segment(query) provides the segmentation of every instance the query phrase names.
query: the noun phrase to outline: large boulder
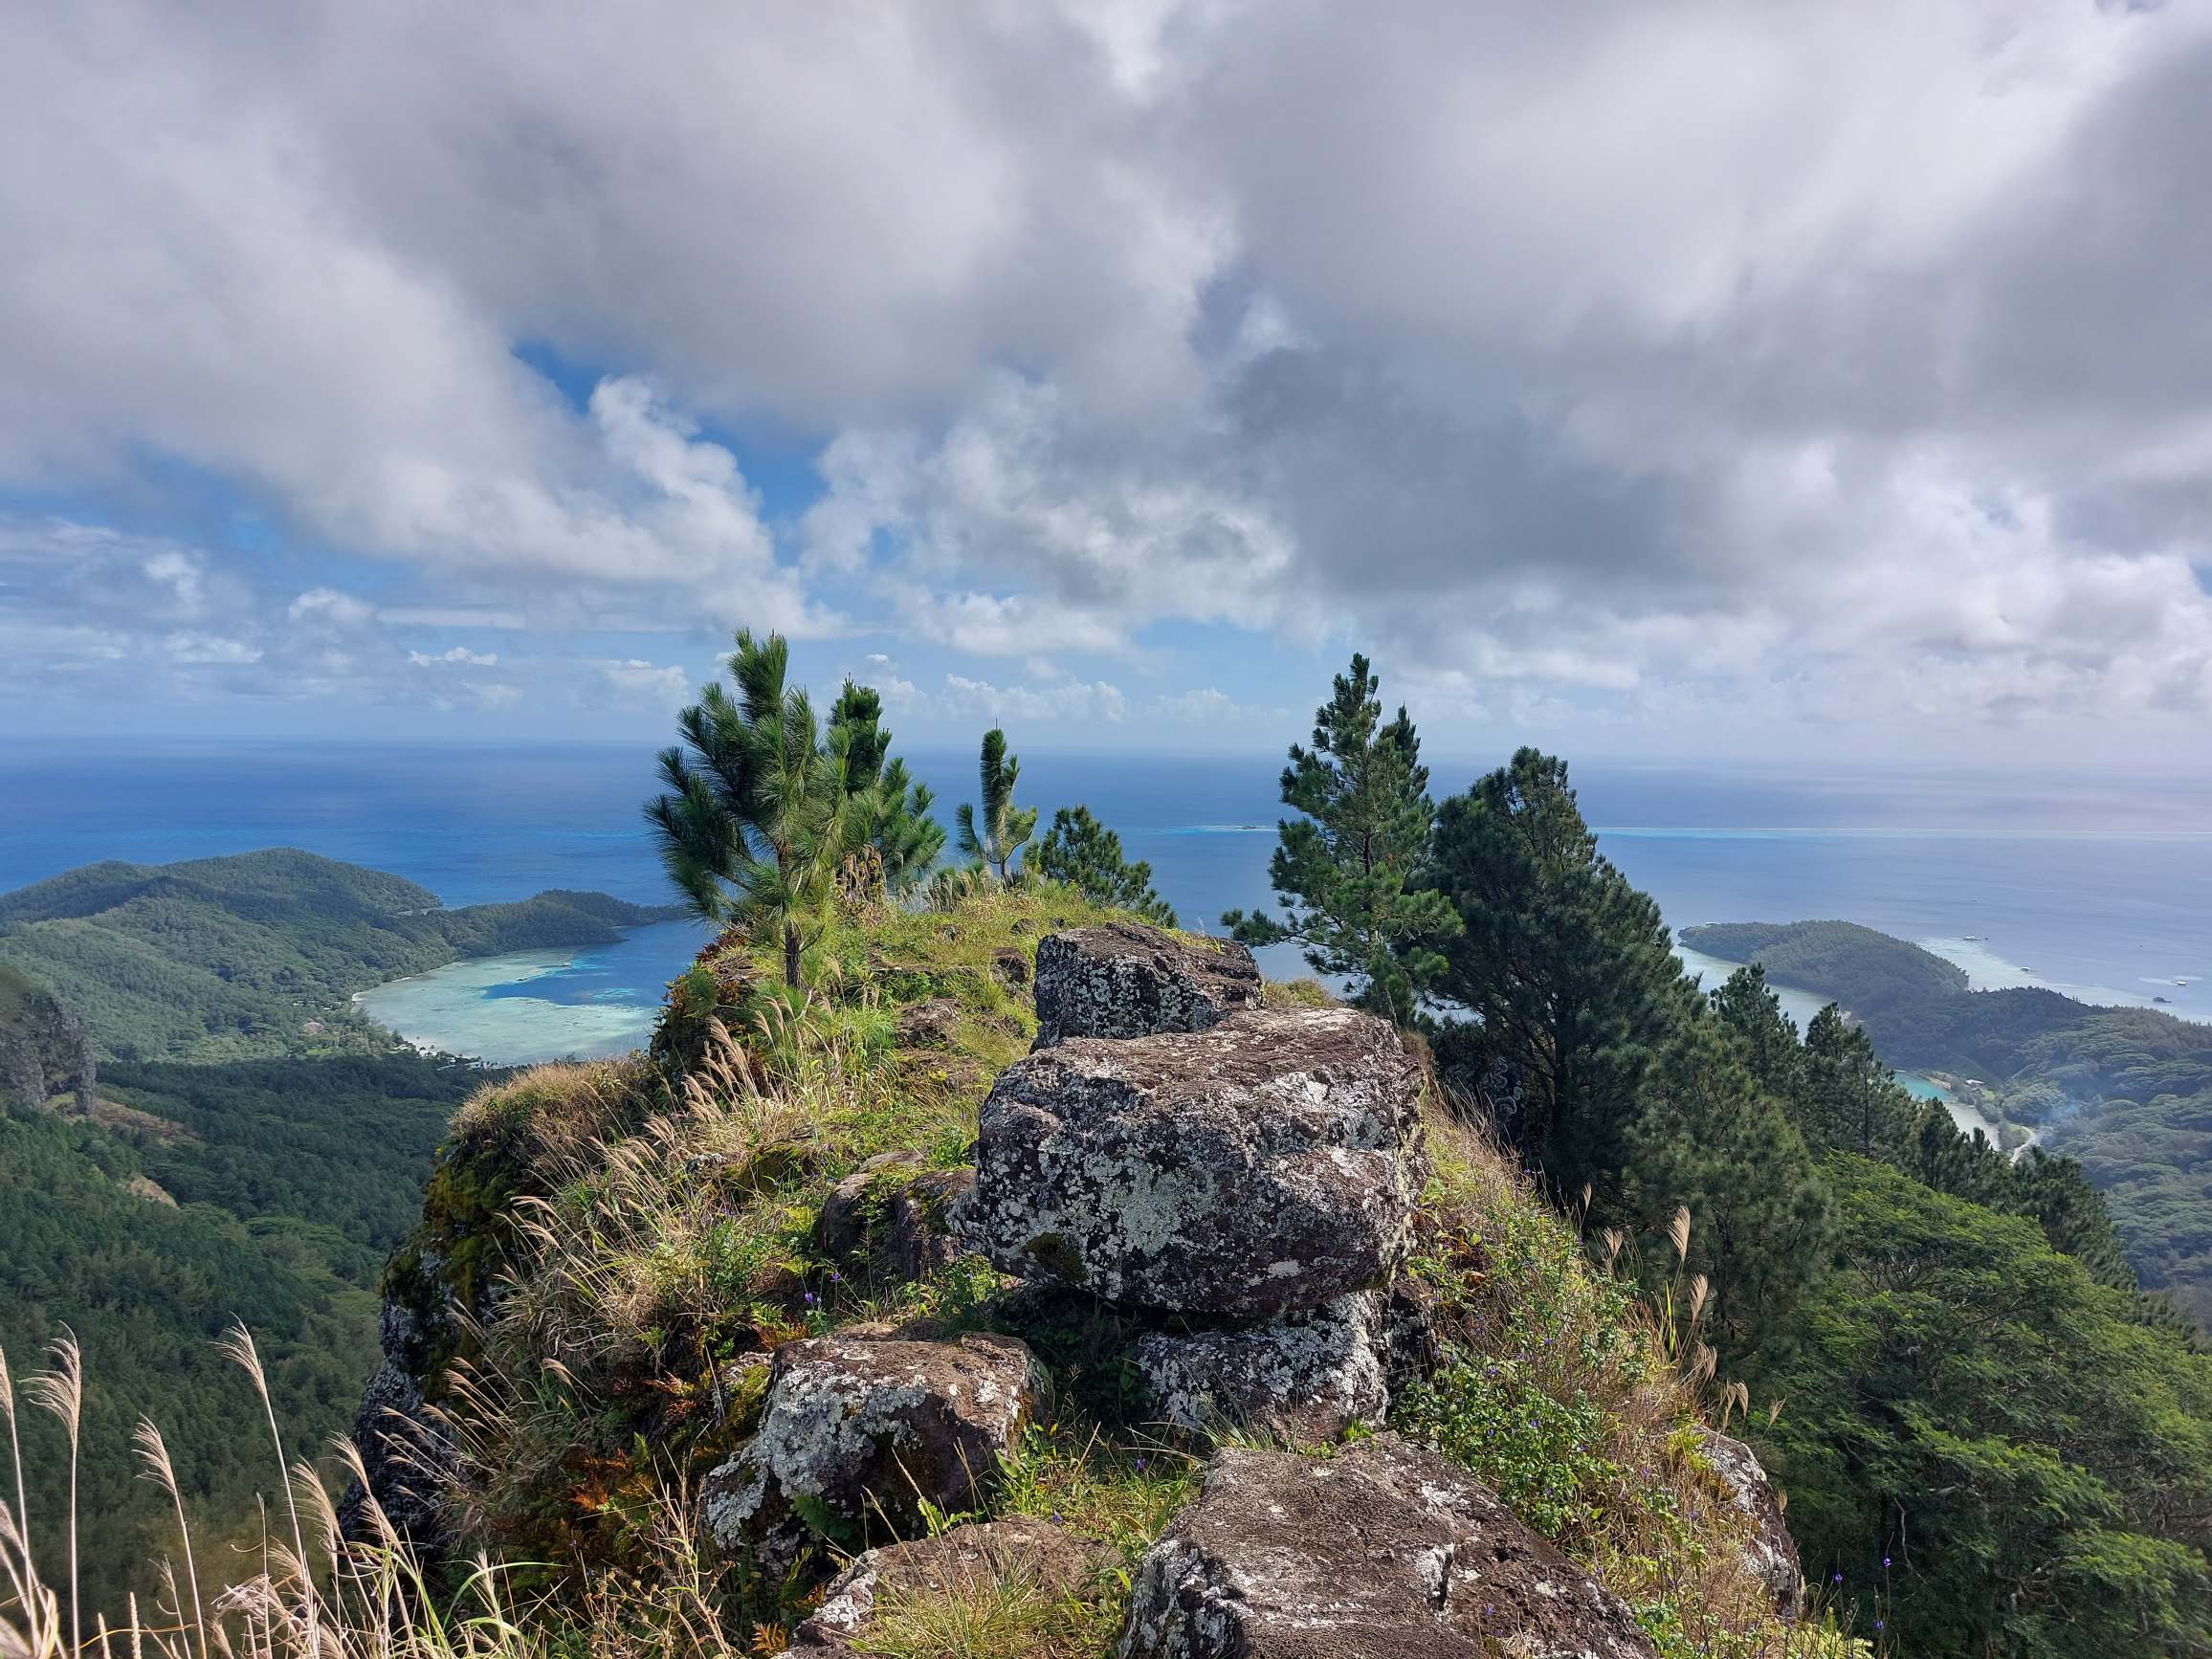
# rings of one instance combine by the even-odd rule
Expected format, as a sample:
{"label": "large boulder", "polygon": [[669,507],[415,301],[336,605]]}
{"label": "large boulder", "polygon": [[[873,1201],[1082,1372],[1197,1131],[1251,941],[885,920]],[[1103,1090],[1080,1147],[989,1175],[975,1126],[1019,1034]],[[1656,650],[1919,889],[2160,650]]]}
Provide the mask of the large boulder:
{"label": "large boulder", "polygon": [[1228,940],[1190,943],[1158,928],[1129,921],[1053,933],[1041,940],[1036,953],[1035,1000],[1040,1025],[1035,1046],[1041,1050],[1071,1037],[1125,1038],[1210,1028],[1234,1011],[1262,1006],[1262,979],[1249,949]]}
{"label": "large boulder", "polygon": [[1733,1504],[1748,1517],[1751,1531],[1743,1549],[1744,1566],[1768,1589],[1777,1612],[1792,1623],[1803,1615],[1806,1591],[1798,1549],[1786,1527],[1781,1498],[1750,1446],[1710,1428],[1700,1428],[1700,1449],[1728,1491]]}
{"label": "large boulder", "polygon": [[1315,1445],[1335,1441],[1352,1427],[1380,1427],[1391,1398],[1383,1361],[1385,1295],[1372,1291],[1347,1294],[1309,1313],[1288,1314],[1257,1324],[1216,1330],[1150,1333],[1139,1338],[1130,1356],[1163,1423],[1184,1432],[1202,1432],[1225,1424],[1292,1444]]}
{"label": "large boulder", "polygon": [[1626,1606],[1519,1522],[1494,1495],[1445,1459],[1386,1433],[1317,1460],[1293,1452],[1225,1449],[1209,1464],[1203,1491],[1141,1561],[1119,1652],[1122,1659],[1656,1659],[1656,1650]]}
{"label": "large boulder", "polygon": [[1346,1293],[1386,1285],[1408,1249],[1410,1217],[1427,1172],[1420,1120],[1420,1074],[1388,1022],[1345,1008],[1240,1012],[1204,1030],[1121,1040],[1072,1039],[1032,1054],[1004,1073],[982,1107],[976,1184],[957,1207],[954,1223],[1006,1272],[1083,1288],[1115,1303],[1249,1317],[1316,1307]]}
{"label": "large boulder", "polygon": [[773,1577],[783,1575],[815,1533],[840,1543],[857,1543],[871,1526],[887,1522],[896,1533],[920,1528],[922,1500],[947,1513],[970,1508],[1040,1403],[1045,1383],[1025,1344],[1009,1337],[969,1334],[954,1341],[922,1341],[842,1334],[793,1341],[777,1350],[760,1431],[743,1449],[706,1477],[701,1507],[709,1538],[726,1556],[751,1551]]}
{"label": "large boulder", "polygon": [[939,1535],[867,1551],[856,1559],[830,1584],[817,1610],[798,1626],[784,1659],[816,1659],[854,1653],[852,1638],[864,1638],[880,1611],[907,1598],[951,1599],[966,1594],[1018,1593],[1049,1600],[1103,1595],[1117,1558],[1101,1546],[1043,1519],[1015,1515],[998,1521],[954,1527]]}

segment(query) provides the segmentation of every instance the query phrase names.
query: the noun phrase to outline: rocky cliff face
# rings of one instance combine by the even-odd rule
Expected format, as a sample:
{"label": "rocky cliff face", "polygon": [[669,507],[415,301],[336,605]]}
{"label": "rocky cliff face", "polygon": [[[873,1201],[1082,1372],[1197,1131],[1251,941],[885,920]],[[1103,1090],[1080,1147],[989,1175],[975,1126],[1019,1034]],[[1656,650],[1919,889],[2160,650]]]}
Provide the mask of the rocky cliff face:
{"label": "rocky cliff face", "polygon": [[93,1099],[97,1079],[95,1056],[81,1018],[42,987],[8,970],[0,969],[0,1106],[34,1110],[58,1094],[73,1093],[86,1105]]}

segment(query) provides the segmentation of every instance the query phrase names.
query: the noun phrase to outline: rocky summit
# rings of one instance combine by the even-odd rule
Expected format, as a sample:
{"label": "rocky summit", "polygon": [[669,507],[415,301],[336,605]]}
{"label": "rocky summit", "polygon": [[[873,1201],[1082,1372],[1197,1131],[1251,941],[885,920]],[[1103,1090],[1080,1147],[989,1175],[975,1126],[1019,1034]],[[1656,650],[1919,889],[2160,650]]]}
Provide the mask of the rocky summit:
{"label": "rocky summit", "polygon": [[1338,1294],[1386,1285],[1403,1258],[1427,1166],[1421,1139],[1420,1075],[1388,1022],[1344,1008],[1239,1012],[1201,1030],[1120,1039],[1070,1038],[1007,1069],[983,1104],[975,1183],[954,1221],[1003,1271],[1085,1289],[1120,1305],[1250,1316],[1316,1307]]}

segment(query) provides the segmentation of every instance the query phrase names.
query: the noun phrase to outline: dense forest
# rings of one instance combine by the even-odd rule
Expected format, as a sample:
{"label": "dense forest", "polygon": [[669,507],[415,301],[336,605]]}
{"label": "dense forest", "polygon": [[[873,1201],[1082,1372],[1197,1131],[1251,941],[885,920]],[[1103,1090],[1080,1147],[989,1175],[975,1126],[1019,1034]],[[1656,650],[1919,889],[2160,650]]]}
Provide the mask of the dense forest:
{"label": "dense forest", "polygon": [[[350,1421],[376,1356],[377,1273],[419,1211],[422,1182],[455,1106],[492,1073],[409,1053],[210,1065],[122,1064],[102,1072],[98,1114],[85,1117],[75,1100],[0,1115],[0,1347],[24,1370],[66,1329],[81,1342],[89,1363],[81,1490],[87,1594],[146,1587],[147,1527],[160,1523],[130,1450],[130,1432],[142,1413],[162,1424],[187,1493],[213,1528],[233,1527],[267,1485],[267,1449],[236,1374],[211,1345],[234,1320],[244,1320],[262,1346],[286,1428],[299,1451],[316,1456]],[[63,1448],[52,1422],[35,1413],[22,1420],[33,1491],[57,1493]]]}
{"label": "dense forest", "polygon": [[81,1017],[101,1055],[123,1059],[225,1060],[312,1053],[382,1051],[391,1040],[349,1004],[355,991],[466,958],[536,948],[610,944],[625,928],[680,914],[586,893],[549,891],[527,900],[446,910],[431,892],[400,878],[292,850],[272,851],[152,867],[111,862],[87,866],[0,896],[0,959],[59,997]]}
{"label": "dense forest", "polygon": [[2045,988],[1968,991],[1962,970],[1917,946],[1844,921],[1719,924],[1685,930],[1685,943],[1725,960],[1759,962],[1774,981],[1833,997],[1866,1025],[1880,1056],[1891,1065],[1978,1079],[1996,1110],[2011,1122],[2039,1127],[2044,1145],[2075,1161],[2106,1198],[2130,1262],[2145,1285],[2165,1291],[2207,1328],[2212,1328],[2212,1028],[2147,1007],[2090,1006]]}
{"label": "dense forest", "polygon": [[[80,1493],[87,1591],[100,1595],[144,1582],[149,1510],[128,1438],[142,1412],[163,1423],[186,1493],[214,1529],[235,1525],[266,1484],[266,1459],[232,1371],[210,1345],[237,1318],[260,1339],[288,1430],[312,1454],[349,1423],[376,1354],[377,1275],[419,1212],[422,1182],[456,1105],[490,1074],[460,1060],[407,1052],[345,1006],[354,988],[468,955],[551,944],[593,945],[662,914],[592,894],[550,893],[525,902],[447,911],[414,883],[299,852],[275,852],[150,869],[116,863],[91,866],[0,897],[0,1346],[24,1370],[66,1329],[84,1346],[89,1377]],[[25,1452],[36,1490],[52,1491],[63,1449],[48,1420],[25,1418]],[[292,1057],[213,1059],[259,1050]]]}

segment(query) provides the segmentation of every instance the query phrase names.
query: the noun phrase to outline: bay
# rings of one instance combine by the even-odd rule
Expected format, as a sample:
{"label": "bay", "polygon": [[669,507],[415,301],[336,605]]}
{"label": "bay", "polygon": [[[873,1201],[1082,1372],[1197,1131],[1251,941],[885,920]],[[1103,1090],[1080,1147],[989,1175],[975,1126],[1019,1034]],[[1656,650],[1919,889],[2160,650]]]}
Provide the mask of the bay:
{"label": "bay", "polygon": [[[2045,983],[2095,1002],[2153,1002],[2190,1018],[2212,1019],[2212,787],[2203,779],[1810,766],[1655,766],[1596,762],[1574,767],[1582,805],[1607,856],[1659,901],[1670,924],[1840,917],[1930,944],[1966,964],[1977,984]],[[0,742],[0,890],[105,857],[150,863],[287,844],[410,877],[454,905],[519,897],[550,886],[597,890],[650,903],[668,896],[639,809],[654,787],[650,745],[176,744],[94,757],[78,747]],[[1187,926],[1213,926],[1224,908],[1269,906],[1279,752],[1206,758],[1024,753],[1022,797],[1046,808],[1082,801],[1117,831]],[[537,953],[480,961],[368,994],[405,1035],[519,1059],[604,1051],[647,1029],[663,986],[697,948],[697,930],[640,929],[617,955]],[[973,756],[920,752],[909,762],[938,791],[941,819],[974,791]],[[1437,792],[1461,788],[1493,761],[1434,760]],[[1294,949],[1269,952],[1270,973],[1302,972]]]}

